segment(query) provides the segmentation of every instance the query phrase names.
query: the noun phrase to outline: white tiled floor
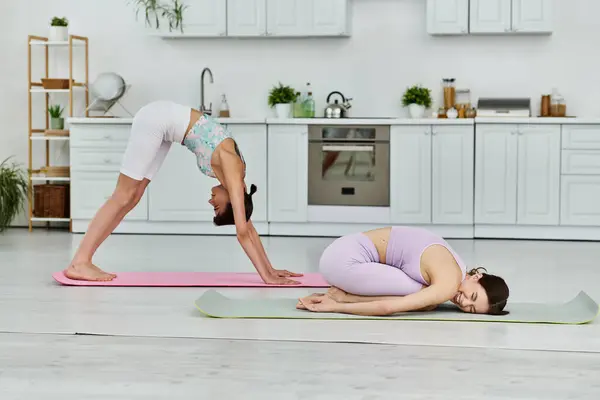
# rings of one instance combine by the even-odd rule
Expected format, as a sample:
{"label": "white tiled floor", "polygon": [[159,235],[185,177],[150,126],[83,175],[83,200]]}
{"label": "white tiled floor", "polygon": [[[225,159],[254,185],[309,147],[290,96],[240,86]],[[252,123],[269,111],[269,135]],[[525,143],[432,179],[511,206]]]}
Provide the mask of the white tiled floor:
{"label": "white tiled floor", "polygon": [[[0,332],[0,378],[1,399],[44,398],[134,398],[190,398],[194,393],[208,395],[221,388],[232,395],[221,398],[237,398],[232,394],[249,391],[243,398],[279,399],[388,398],[402,391],[402,398],[446,399],[451,397],[470,398],[565,399],[571,394],[586,398],[600,398],[600,321],[580,326],[469,323],[451,322],[224,320],[203,318],[195,309],[192,302],[204,291],[200,288],[137,288],[61,287],[52,280],[51,273],[65,267],[82,236],[65,233],[14,229],[0,236]],[[600,301],[600,243],[564,242],[450,240],[469,265],[482,265],[508,279],[514,301],[566,301],[583,289]],[[95,261],[100,266],[114,272],[140,270],[253,271],[234,237],[113,235],[100,250]],[[302,272],[316,271],[319,255],[332,238],[262,238],[274,266]],[[232,297],[299,297],[316,289],[273,288],[265,289],[218,289]],[[102,334],[108,337],[72,336],[76,333]],[[472,379],[479,383],[466,391],[464,387]]]}

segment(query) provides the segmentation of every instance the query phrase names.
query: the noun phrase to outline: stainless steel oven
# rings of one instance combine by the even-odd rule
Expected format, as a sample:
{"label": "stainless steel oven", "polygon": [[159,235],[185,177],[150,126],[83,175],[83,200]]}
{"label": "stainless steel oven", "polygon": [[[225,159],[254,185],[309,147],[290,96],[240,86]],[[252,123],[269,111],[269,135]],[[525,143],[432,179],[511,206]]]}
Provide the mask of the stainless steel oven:
{"label": "stainless steel oven", "polygon": [[390,130],[389,126],[310,125],[309,129],[308,182],[308,205],[375,206],[389,207],[389,168],[389,148]]}

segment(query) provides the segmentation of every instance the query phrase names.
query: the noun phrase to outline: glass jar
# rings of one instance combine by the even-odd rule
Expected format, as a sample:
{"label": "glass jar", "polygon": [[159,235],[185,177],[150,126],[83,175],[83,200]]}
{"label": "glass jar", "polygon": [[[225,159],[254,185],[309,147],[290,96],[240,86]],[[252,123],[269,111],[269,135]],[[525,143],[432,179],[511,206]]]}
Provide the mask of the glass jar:
{"label": "glass jar", "polygon": [[552,91],[551,102],[551,117],[566,117],[566,106],[564,98],[558,91],[555,87]]}
{"label": "glass jar", "polygon": [[466,111],[471,108],[471,104],[470,91],[469,89],[456,89],[456,98],[455,103],[456,103],[455,107],[458,112],[458,118],[466,118]]}
{"label": "glass jar", "polygon": [[455,78],[444,78],[443,81],[443,88],[444,108],[447,110],[455,106],[455,100],[456,96],[455,89]]}

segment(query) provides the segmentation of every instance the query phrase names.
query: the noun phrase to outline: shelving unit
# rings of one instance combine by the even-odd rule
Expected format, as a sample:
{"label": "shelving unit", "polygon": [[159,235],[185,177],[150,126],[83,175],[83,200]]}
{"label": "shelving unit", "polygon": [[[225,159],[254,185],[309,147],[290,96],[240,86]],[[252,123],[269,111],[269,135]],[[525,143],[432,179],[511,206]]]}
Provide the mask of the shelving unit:
{"label": "shelving unit", "polygon": [[[28,212],[29,226],[29,231],[33,230],[33,222],[46,222],[46,228],[52,222],[71,222],[71,218],[41,218],[33,216],[34,202],[34,182],[70,184],[70,177],[40,176],[42,169],[33,170],[33,145],[37,142],[45,142],[45,166],[50,168],[50,142],[57,141],[66,141],[70,139],[68,129],[57,131],[50,129],[49,118],[50,94],[68,94],[68,116],[73,118],[74,95],[75,89],[83,90],[85,99],[85,116],[88,117],[89,97],[89,41],[87,37],[70,35],[67,41],[62,42],[50,41],[45,37],[29,35],[28,40],[28,149],[28,176],[29,180],[28,191],[28,198],[29,208]],[[44,48],[45,72],[43,78],[50,78],[50,49],[54,47],[67,47],[69,62],[69,89],[45,89],[40,81],[33,81],[32,72],[32,48]],[[33,128],[33,95],[45,94],[45,129]],[[84,81],[74,81],[73,58],[74,47],[83,47],[85,56],[84,75]]]}

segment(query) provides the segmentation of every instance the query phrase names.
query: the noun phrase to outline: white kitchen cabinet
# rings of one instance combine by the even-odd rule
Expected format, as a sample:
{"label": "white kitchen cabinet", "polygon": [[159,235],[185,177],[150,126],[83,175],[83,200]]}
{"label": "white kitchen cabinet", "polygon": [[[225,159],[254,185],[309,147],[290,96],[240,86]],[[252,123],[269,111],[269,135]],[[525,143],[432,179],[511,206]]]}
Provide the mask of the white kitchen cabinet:
{"label": "white kitchen cabinet", "polygon": [[308,222],[308,125],[268,125],[268,218],[269,222]]}
{"label": "white kitchen cabinet", "polygon": [[553,29],[553,0],[512,0],[512,29],[514,32],[533,33],[551,33]]}
{"label": "white kitchen cabinet", "polygon": [[470,18],[470,33],[495,33],[510,32],[511,28],[511,0],[470,0],[470,8],[469,12]]}
{"label": "white kitchen cabinet", "polygon": [[474,130],[472,125],[458,126],[417,125],[415,126],[392,126],[390,141],[390,186],[391,218],[393,224],[473,224],[473,152]]}
{"label": "white kitchen cabinet", "polygon": [[211,196],[211,188],[219,184],[218,180],[206,176],[198,169],[195,155],[185,147],[179,144],[172,144],[169,152],[160,169],[156,174],[149,186],[150,195],[149,200],[149,221],[175,221],[184,222],[195,221],[212,222],[214,215],[214,209],[208,202]]}
{"label": "white kitchen cabinet", "polygon": [[266,35],[267,29],[267,0],[227,0],[227,36],[262,36]]}
{"label": "white kitchen cabinet", "polygon": [[445,35],[468,34],[469,30],[469,0],[427,0],[426,6],[427,22],[427,33],[433,35]]}
{"label": "white kitchen cabinet", "polygon": [[552,33],[552,2],[555,0],[470,0],[470,29],[470,33],[488,33],[492,34],[501,33]]}
{"label": "white kitchen cabinet", "polygon": [[517,169],[518,143],[516,137],[517,125],[500,124],[498,125],[480,125],[476,126],[475,175],[475,209],[474,218],[476,224],[516,224],[517,191],[518,173]]}
{"label": "white kitchen cabinet", "polygon": [[321,36],[349,36],[350,24],[350,13],[349,0],[267,0],[267,36],[296,36],[300,37]]}
{"label": "white kitchen cabinet", "polygon": [[392,126],[390,133],[390,205],[391,223],[396,224],[431,224],[431,125],[416,126]]}
{"label": "white kitchen cabinet", "polygon": [[[227,1],[223,0],[185,0],[187,7],[184,11],[183,18],[183,31],[184,35],[204,36],[208,37],[223,36],[227,36]],[[168,23],[164,20],[161,25],[161,32],[168,33]],[[181,34],[178,28],[173,34]]]}
{"label": "white kitchen cabinet", "polygon": [[474,169],[473,161],[474,153],[474,126],[435,126],[431,127],[432,137],[432,224],[473,224],[473,203]]}
{"label": "white kitchen cabinet", "polygon": [[561,207],[560,224],[564,226],[600,226],[600,175],[563,175],[561,185]]}
{"label": "white kitchen cabinet", "polygon": [[[71,172],[71,192],[70,196],[71,204],[71,215],[72,219],[91,220],[100,208],[112,195],[116,187],[119,171],[106,172],[88,171],[81,171],[77,170]],[[125,216],[124,221],[137,220],[148,220],[148,192],[146,191],[136,206]]]}
{"label": "white kitchen cabinet", "polygon": [[497,124],[499,125],[477,125],[476,153],[475,206],[475,222],[479,224],[526,225],[559,225],[560,173],[560,126],[546,125],[525,125]]}
{"label": "white kitchen cabinet", "polygon": [[518,171],[517,202],[517,225],[558,225],[560,210],[559,202],[560,198],[561,139],[561,127],[557,125],[520,125],[517,130],[518,138]]}
{"label": "white kitchen cabinet", "polygon": [[257,191],[253,196],[253,201],[254,209],[251,219],[255,222],[267,222],[267,195],[268,191],[267,174],[267,128],[265,124],[235,124],[233,125],[227,125],[238,145],[240,151],[246,162],[246,176],[245,181],[249,192],[250,185],[254,183],[257,187]]}

